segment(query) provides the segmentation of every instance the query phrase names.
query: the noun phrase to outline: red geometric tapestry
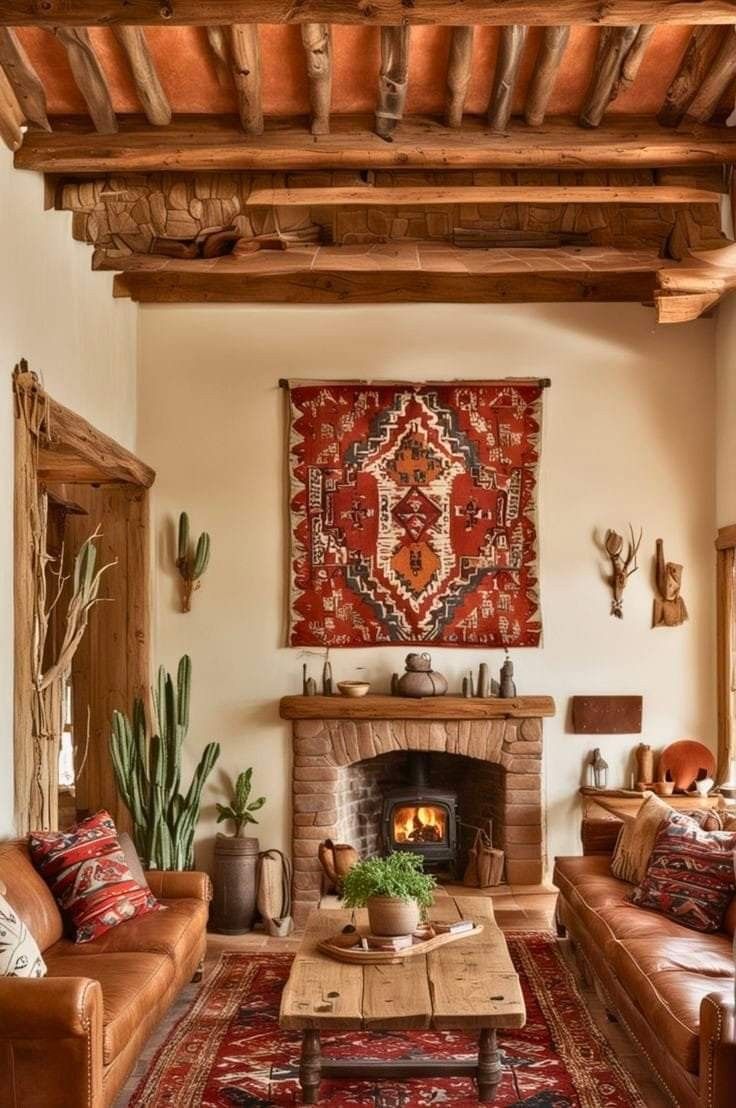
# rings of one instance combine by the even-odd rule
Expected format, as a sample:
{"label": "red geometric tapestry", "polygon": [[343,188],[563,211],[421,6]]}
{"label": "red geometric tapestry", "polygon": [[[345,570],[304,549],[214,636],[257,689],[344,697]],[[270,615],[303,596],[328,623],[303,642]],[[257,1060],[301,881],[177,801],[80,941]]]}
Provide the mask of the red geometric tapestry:
{"label": "red geometric tapestry", "polygon": [[290,645],[350,647],[397,644],[493,647],[538,647],[541,637],[537,559],[536,497],[540,444],[543,385],[540,381],[424,383],[291,382],[289,443],[291,535]]}

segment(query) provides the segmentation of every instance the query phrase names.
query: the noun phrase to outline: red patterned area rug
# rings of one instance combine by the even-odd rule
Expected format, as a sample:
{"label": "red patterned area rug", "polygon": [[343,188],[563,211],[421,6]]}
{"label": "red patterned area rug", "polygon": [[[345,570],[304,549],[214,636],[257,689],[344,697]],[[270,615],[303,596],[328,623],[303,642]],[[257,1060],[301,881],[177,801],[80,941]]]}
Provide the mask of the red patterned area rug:
{"label": "red patterned area rug", "polygon": [[[129,1102],[129,1108],[276,1108],[301,1104],[298,1080],[300,1035],[281,1031],[278,1026],[279,1000],[292,960],[289,954],[252,955],[225,953],[188,1013],[173,1028]],[[587,1012],[576,983],[552,935],[528,934],[507,936],[509,948],[522,981],[528,1017],[525,1029],[499,1033],[504,1070],[495,1101],[496,1108],[646,1108],[636,1089]],[[424,1078],[401,1081],[323,1080],[318,1104],[334,1108],[462,1108],[478,1104],[474,1081],[466,1078]],[[424,1055],[446,1058],[471,1056],[478,1045],[476,1037],[464,1032],[396,1032],[322,1034],[323,1054],[388,1060]]]}

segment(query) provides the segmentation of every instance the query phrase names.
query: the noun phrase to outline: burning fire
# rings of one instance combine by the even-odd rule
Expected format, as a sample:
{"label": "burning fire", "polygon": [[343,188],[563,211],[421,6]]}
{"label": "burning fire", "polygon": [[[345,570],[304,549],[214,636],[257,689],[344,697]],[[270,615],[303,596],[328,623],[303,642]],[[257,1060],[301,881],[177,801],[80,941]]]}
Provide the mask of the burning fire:
{"label": "burning fire", "polygon": [[393,814],[393,833],[394,841],[398,843],[430,843],[443,842],[446,836],[446,828],[447,814],[444,808],[440,806],[409,806],[397,808]]}

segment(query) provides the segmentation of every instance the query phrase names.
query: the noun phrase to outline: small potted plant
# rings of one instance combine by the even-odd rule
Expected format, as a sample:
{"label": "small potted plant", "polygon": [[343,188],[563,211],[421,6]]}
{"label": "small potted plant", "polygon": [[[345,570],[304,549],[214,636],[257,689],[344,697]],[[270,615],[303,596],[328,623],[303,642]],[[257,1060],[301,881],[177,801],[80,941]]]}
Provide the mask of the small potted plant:
{"label": "small potted plant", "polygon": [[251,930],[256,907],[259,842],[257,838],[245,836],[245,831],[249,825],[259,823],[253,813],[261,809],[265,803],[265,796],[250,802],[253,769],[249,768],[238,775],[230,805],[217,804],[217,822],[232,821],[235,829],[234,835],[217,834],[214,853],[213,896],[211,911],[211,929],[222,934],[240,934]]}
{"label": "small potted plant", "polygon": [[407,935],[417,930],[422,912],[431,905],[436,883],[434,878],[423,871],[423,859],[420,855],[405,851],[396,851],[383,858],[372,858],[356,863],[343,878],[343,893],[345,906],[353,908],[367,906],[371,932],[376,935],[387,936]]}

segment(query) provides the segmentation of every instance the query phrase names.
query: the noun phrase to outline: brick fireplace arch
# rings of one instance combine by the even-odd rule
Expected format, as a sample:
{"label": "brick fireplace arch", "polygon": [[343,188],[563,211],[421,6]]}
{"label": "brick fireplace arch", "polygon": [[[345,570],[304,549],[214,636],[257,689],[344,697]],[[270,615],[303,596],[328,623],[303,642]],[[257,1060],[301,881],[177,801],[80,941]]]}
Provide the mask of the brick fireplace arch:
{"label": "brick fireplace arch", "polygon": [[506,880],[513,884],[535,884],[542,881],[545,867],[544,827],[542,793],[542,718],[554,714],[554,702],[545,696],[509,700],[468,700],[450,697],[412,701],[389,697],[370,697],[355,702],[336,697],[285,697],[281,703],[281,717],[293,720],[293,810],[294,916],[299,925],[319,900],[322,874],[317,858],[317,844],[326,837],[339,841],[348,833],[350,804],[358,803],[346,791],[350,766],[370,765],[375,758],[394,752],[418,751],[448,755],[459,755],[496,767],[494,811],[497,844],[506,852]]}

